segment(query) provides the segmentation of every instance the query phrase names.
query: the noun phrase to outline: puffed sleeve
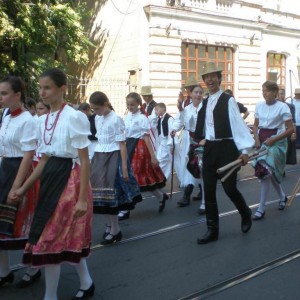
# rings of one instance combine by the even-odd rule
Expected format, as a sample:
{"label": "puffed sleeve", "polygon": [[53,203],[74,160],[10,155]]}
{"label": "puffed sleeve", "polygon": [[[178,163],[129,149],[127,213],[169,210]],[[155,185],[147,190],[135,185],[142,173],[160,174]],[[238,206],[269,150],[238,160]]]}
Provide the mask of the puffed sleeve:
{"label": "puffed sleeve", "polygon": [[247,154],[254,145],[254,140],[251,135],[250,130],[247,126],[244,120],[241,116],[236,102],[234,98],[232,96],[229,100],[229,117],[232,134],[235,143],[239,151],[240,151],[245,154]]}
{"label": "puffed sleeve", "polygon": [[74,112],[71,116],[70,114],[69,125],[69,131],[71,142],[71,146],[77,149],[82,149],[86,147],[90,144],[88,137],[91,134],[90,129],[90,124],[88,119],[85,114],[79,111],[74,111]]}
{"label": "puffed sleeve", "polygon": [[30,116],[24,123],[22,127],[21,126],[20,138],[21,150],[24,151],[31,151],[36,149],[36,147],[38,139],[38,133],[37,135],[38,127],[36,123],[36,122],[32,116]]}
{"label": "puffed sleeve", "polygon": [[150,134],[150,122],[146,116],[141,114],[140,117],[140,130],[141,136],[145,135],[146,134]]}
{"label": "puffed sleeve", "polygon": [[115,127],[115,140],[118,142],[124,141],[126,140],[125,133],[125,124],[123,120],[118,116],[117,117]]}

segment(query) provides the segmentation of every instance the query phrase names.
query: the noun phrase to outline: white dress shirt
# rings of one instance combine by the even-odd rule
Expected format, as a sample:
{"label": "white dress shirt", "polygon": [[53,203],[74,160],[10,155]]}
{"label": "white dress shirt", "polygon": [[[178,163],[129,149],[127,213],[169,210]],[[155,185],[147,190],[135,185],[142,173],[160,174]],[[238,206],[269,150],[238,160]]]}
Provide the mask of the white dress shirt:
{"label": "white dress shirt", "polygon": [[23,111],[20,115],[13,117],[10,115],[5,116],[2,123],[0,131],[0,156],[7,157],[23,157],[25,151],[31,151],[36,149],[37,137],[37,127],[34,119],[28,111]]}
{"label": "white dress shirt", "polygon": [[289,108],[285,103],[278,101],[276,101],[273,105],[269,105],[264,101],[257,103],[255,109],[255,118],[259,119],[259,128],[272,129],[278,128],[277,134],[281,134],[282,133],[286,130],[285,125],[285,121],[293,119]]}
{"label": "white dress shirt", "polygon": [[[82,149],[86,147],[90,144],[88,137],[90,134],[90,124],[85,114],[79,111],[74,110],[71,106],[65,105],[58,119],[56,126],[54,130],[45,131],[45,124],[47,115],[43,115],[38,119],[39,123],[39,147],[37,151],[48,156],[52,156],[70,158],[78,158],[78,149]],[[58,111],[54,112],[49,113],[47,128],[50,128],[53,124],[58,113]],[[51,142],[50,141],[52,132],[53,136]]]}
{"label": "white dress shirt", "polygon": [[129,112],[124,119],[125,125],[126,138],[138,138],[138,139],[142,138],[145,134],[149,135],[150,133],[150,122],[147,117],[138,110],[137,112],[133,113]]}
{"label": "white dress shirt", "polygon": [[95,148],[95,152],[110,152],[120,150],[120,142],[124,141],[126,140],[125,135],[125,128],[124,121],[112,110],[110,113],[104,116],[96,116],[95,121],[96,128],[97,132],[96,135],[98,142]]}

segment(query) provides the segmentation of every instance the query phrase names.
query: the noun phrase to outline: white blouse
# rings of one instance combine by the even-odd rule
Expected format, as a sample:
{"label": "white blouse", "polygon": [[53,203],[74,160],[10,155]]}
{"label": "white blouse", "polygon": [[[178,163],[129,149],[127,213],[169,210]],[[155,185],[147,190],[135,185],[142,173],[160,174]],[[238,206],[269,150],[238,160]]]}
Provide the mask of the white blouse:
{"label": "white blouse", "polygon": [[120,150],[120,146],[119,142],[126,140],[125,135],[125,128],[124,121],[112,110],[110,113],[104,116],[96,116],[95,121],[97,133],[96,136],[98,138],[98,142],[95,148],[95,152],[110,152]]}
{"label": "white blouse", "polygon": [[[39,147],[37,152],[45,154],[48,156],[52,156],[70,158],[78,158],[78,149],[82,149],[86,147],[90,144],[88,137],[90,134],[90,124],[85,114],[72,108],[72,107],[66,105],[61,112],[54,130],[53,129],[45,131],[45,124],[47,115],[43,115],[38,119],[39,123]],[[53,125],[58,112],[58,111],[49,113],[47,128],[49,128]],[[51,134],[53,134],[52,140],[51,138]]]}
{"label": "white blouse", "polygon": [[190,104],[184,108],[184,110],[178,113],[173,123],[173,130],[176,131],[180,130],[183,126],[187,130],[191,132],[194,132],[196,128],[197,119],[198,113],[202,106],[202,102],[197,106],[199,107],[194,107],[193,103]]}
{"label": "white blouse", "polygon": [[5,116],[1,126],[0,133],[0,156],[7,157],[23,157],[25,152],[35,150],[36,146],[37,138],[37,127],[34,119],[28,111],[23,111],[20,115],[13,117],[10,115]]}
{"label": "white blouse", "polygon": [[126,138],[141,138],[146,134],[150,134],[150,122],[146,116],[139,111],[135,112],[137,113],[133,113],[129,112],[124,119],[125,125]]}
{"label": "white blouse", "polygon": [[255,118],[259,120],[259,128],[269,129],[273,129],[277,128],[278,129],[277,134],[280,134],[285,131],[285,121],[293,119],[289,108],[285,103],[278,101],[276,101],[273,105],[269,105],[264,101],[257,103],[255,109]]}
{"label": "white blouse", "polygon": [[[230,97],[228,104],[228,108],[229,118],[233,139],[239,151],[242,151],[243,153],[247,153],[249,149],[253,147],[254,143],[254,140],[251,135],[250,131],[245,122],[241,116],[238,106],[234,97]],[[205,138],[212,141],[215,140],[214,120],[213,115],[213,111],[223,91],[219,90],[218,92],[212,95],[209,95],[206,112],[205,125]]]}

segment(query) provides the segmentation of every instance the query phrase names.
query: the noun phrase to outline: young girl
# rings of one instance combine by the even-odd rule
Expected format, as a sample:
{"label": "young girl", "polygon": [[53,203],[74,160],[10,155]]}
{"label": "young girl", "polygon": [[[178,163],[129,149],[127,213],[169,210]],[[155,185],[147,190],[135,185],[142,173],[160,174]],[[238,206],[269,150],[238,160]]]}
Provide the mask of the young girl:
{"label": "young girl", "polygon": [[[85,115],[73,109],[64,102],[63,97],[67,87],[67,76],[60,70],[55,68],[47,71],[42,74],[39,81],[41,98],[45,103],[50,105],[51,111],[47,115],[41,116],[39,131],[40,139],[38,152],[42,153],[42,157],[33,173],[11,199],[11,203],[16,203],[21,195],[40,178],[40,188],[37,207],[31,227],[28,241],[23,258],[23,263],[35,267],[45,266],[45,275],[46,283],[45,300],[57,300],[57,288],[60,275],[61,263],[66,262],[74,264],[80,279],[80,288],[74,299],[84,299],[93,296],[95,287],[89,274],[85,258],[90,254],[92,211],[91,191],[89,187],[89,168],[88,147],[89,123]],[[78,157],[80,161],[80,166],[77,162]]]}
{"label": "young girl", "polygon": [[[33,284],[37,279],[41,277],[41,272],[38,268],[34,268],[28,267],[25,274],[23,276],[19,282],[17,282],[15,286],[20,289],[23,288],[27,287]],[[39,125],[39,117],[43,115],[48,113],[50,110],[50,106],[46,104],[41,100],[39,100],[36,104],[36,113],[34,116],[35,122],[36,120],[37,128]],[[33,160],[33,165],[34,169],[37,166],[38,162],[42,156],[42,154],[37,152],[36,151]],[[37,180],[34,185],[35,195],[38,195],[39,187],[40,183]],[[38,144],[37,147],[38,149]]]}
{"label": "young girl", "polygon": [[126,144],[128,152],[128,156],[130,160],[135,177],[142,192],[145,191],[150,191],[156,196],[159,201],[159,212],[163,211],[165,207],[165,203],[168,198],[167,194],[164,193],[160,190],[166,185],[166,179],[160,167],[149,138],[150,130],[150,123],[146,116],[141,112],[140,108],[142,105],[142,101],[140,95],[134,92],[129,94],[126,97],[127,108],[129,112],[124,121],[125,122],[126,136]]}
{"label": "young girl", "polygon": [[262,85],[263,96],[265,101],[257,103],[255,110],[255,119],[253,128],[253,132],[255,140],[255,144],[256,148],[264,147],[268,149],[268,154],[257,159],[253,164],[255,168],[255,175],[259,178],[261,183],[260,202],[259,206],[252,220],[260,220],[264,218],[265,212],[265,205],[268,193],[271,183],[275,189],[280,199],[278,209],[280,210],[284,210],[286,204],[287,198],[281,186],[280,182],[282,181],[286,160],[287,142],[287,138],[294,130],[291,113],[289,107],[276,99],[279,88],[275,82],[267,81]]}
{"label": "young girl", "polygon": [[95,148],[95,153],[92,162],[91,181],[93,189],[94,209],[94,213],[106,214],[106,227],[101,244],[104,245],[110,244],[121,240],[122,236],[118,221],[118,213],[120,209],[133,209],[136,202],[141,201],[141,197],[140,190],[135,179],[128,161],[127,160],[127,152],[125,142],[125,128],[123,120],[114,112],[109,100],[105,94],[101,92],[96,92],[91,95],[90,100],[91,107],[94,111],[100,117],[96,118],[96,124],[98,143]]}
{"label": "young girl", "polygon": [[14,279],[14,275],[9,269],[9,265],[8,250],[24,249],[28,236],[30,225],[34,214],[35,204],[34,194],[32,189],[25,195],[19,199],[19,206],[9,203],[9,197],[21,186],[28,175],[32,170],[32,161],[37,142],[36,125],[34,119],[29,112],[24,110],[25,92],[23,81],[17,77],[11,76],[0,80],[0,102],[1,106],[10,110],[10,114],[4,117],[0,131],[0,155],[2,158],[0,165],[0,287],[8,283],[12,283]]}
{"label": "young girl", "polygon": [[36,115],[39,117],[45,114],[49,113],[50,109],[50,105],[46,104],[40,99],[37,103],[36,106]]}
{"label": "young girl", "polygon": [[[200,85],[195,85],[190,87],[190,95],[193,102],[184,108],[182,108],[182,104],[183,98],[179,98],[177,106],[179,110],[179,113],[175,119],[173,123],[173,130],[172,134],[174,135],[176,131],[178,131],[183,128],[184,129],[183,136],[183,140],[181,150],[181,157],[182,164],[181,169],[181,173],[178,177],[181,178],[181,185],[185,187],[184,191],[184,195],[182,199],[177,202],[179,207],[184,207],[190,204],[190,199],[195,185],[199,185],[201,188],[200,179],[195,178],[188,170],[187,167],[187,159],[190,148],[190,145],[195,131],[197,118],[199,110],[202,106],[202,98],[203,90]],[[199,209],[199,213],[204,213],[205,211],[204,197],[202,197],[202,201]]]}

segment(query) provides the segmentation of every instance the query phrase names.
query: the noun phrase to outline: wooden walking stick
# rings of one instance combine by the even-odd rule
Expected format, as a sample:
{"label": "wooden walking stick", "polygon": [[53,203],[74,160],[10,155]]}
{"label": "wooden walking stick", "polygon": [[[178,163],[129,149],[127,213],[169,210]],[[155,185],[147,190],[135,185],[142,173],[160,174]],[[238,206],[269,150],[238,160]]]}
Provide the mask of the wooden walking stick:
{"label": "wooden walking stick", "polygon": [[291,194],[289,198],[288,196],[287,206],[289,207],[295,198],[296,198],[297,194],[300,190],[300,177],[299,179],[293,190],[292,194]]}

